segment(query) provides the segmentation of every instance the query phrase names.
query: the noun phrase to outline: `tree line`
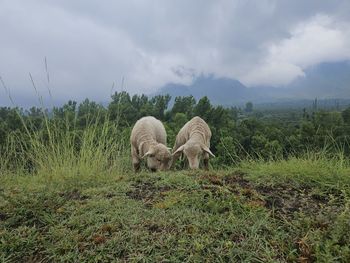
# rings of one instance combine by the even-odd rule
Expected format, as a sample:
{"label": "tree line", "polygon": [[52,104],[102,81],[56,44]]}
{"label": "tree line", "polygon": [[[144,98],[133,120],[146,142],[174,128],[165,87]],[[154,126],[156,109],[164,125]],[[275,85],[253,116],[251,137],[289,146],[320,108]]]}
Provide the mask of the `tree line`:
{"label": "tree line", "polygon": [[80,103],[69,101],[62,106],[49,109],[34,107],[27,110],[15,107],[0,107],[0,150],[4,151],[7,147],[11,138],[28,138],[31,132],[42,132],[42,137],[49,139],[47,124],[63,133],[74,132],[77,137],[77,147],[79,147],[79,133],[91,124],[100,125],[107,121],[117,126],[123,141],[127,144],[132,126],[141,117],[151,115],[163,121],[168,135],[168,146],[172,147],[177,133],[185,123],[194,116],[200,116],[208,123],[212,131],[211,149],[217,157],[213,161],[214,165],[226,166],[234,164],[245,158],[260,158],[264,159],[279,158],[287,158],[292,155],[299,156],[311,151],[325,151],[330,154],[340,153],[350,156],[349,140],[350,128],[350,106],[342,111],[330,111],[315,109],[310,110],[302,109],[297,113],[290,111],[289,117],[280,118],[276,117],[268,117],[266,113],[253,109],[253,104],[248,102],[245,108],[214,106],[207,97],[203,97],[197,101],[193,96],[176,97],[170,106],[171,98],[168,94],[151,97],[144,95],[131,95],[124,91],[113,94],[110,103],[105,106],[87,99]]}

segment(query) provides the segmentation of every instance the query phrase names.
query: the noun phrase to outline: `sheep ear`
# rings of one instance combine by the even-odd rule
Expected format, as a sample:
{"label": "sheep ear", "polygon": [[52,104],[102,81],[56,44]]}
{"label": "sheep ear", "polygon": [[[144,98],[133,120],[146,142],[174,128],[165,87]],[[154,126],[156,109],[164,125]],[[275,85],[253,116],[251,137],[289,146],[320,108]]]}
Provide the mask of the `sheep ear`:
{"label": "sheep ear", "polygon": [[215,157],[215,156],[206,145],[202,145],[203,152],[204,151],[206,152],[213,157]]}
{"label": "sheep ear", "polygon": [[173,154],[172,152],[172,156],[173,156],[178,153],[182,152],[184,149],[184,145],[183,145],[177,149]]}
{"label": "sheep ear", "polygon": [[145,153],[142,157],[142,159],[155,153],[154,152],[153,150],[149,150],[149,151]]}

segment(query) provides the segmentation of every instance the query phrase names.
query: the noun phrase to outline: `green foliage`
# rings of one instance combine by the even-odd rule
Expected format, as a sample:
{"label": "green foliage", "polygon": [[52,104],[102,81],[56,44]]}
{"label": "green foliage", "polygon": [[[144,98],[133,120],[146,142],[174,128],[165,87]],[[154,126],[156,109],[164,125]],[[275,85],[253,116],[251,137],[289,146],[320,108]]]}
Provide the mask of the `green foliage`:
{"label": "green foliage", "polygon": [[245,111],[249,113],[253,111],[253,103],[251,102],[247,102],[245,106]]}
{"label": "green foliage", "polygon": [[195,106],[193,110],[193,112],[195,116],[199,116],[203,118],[204,120],[209,121],[210,117],[211,117],[210,115],[212,110],[212,106],[210,103],[209,99],[205,96],[206,97],[201,98]]}
{"label": "green foliage", "polygon": [[349,107],[342,112],[342,116],[344,121],[347,125],[350,125],[350,107]]}
{"label": "green foliage", "polygon": [[164,120],[164,113],[168,106],[168,104],[171,98],[170,95],[164,95],[166,96],[160,95],[156,96],[151,99],[151,102],[154,106],[154,112],[153,116],[157,118],[158,119]]}
{"label": "green foliage", "polygon": [[183,97],[180,96],[175,98],[175,101],[171,111],[172,116],[175,116],[177,112],[178,113],[184,113],[189,118],[193,117],[193,111],[194,107],[196,104],[196,102],[193,96]]}
{"label": "green foliage", "polygon": [[[111,126],[118,127],[119,135],[109,138],[112,142],[117,136],[123,136],[123,141],[127,142],[130,130],[134,123],[143,116],[152,115],[164,122],[167,130],[169,147],[173,145],[176,135],[183,125],[194,116],[199,116],[207,121],[212,131],[211,148],[218,158],[211,163],[216,166],[229,166],[243,159],[250,158],[262,158],[266,160],[282,158],[286,158],[291,155],[296,156],[301,156],[310,150],[321,151],[325,149],[330,155],[342,151],[346,156],[350,156],[349,141],[350,127],[348,118],[349,108],[342,112],[320,110],[309,112],[305,109],[298,112],[292,111],[284,113],[289,115],[283,118],[282,112],[270,117],[268,113],[261,111],[249,112],[253,105],[248,102],[244,111],[237,108],[228,108],[212,105],[207,97],[201,98],[197,104],[193,96],[181,97],[175,97],[173,108],[167,109],[171,98],[167,95],[160,95],[150,98],[144,95],[136,95],[130,96],[126,91],[114,93],[107,108],[92,101],[86,100],[79,104],[73,101],[69,101],[61,107],[56,107],[51,110],[32,107],[26,111],[16,108],[0,108],[0,147],[2,154],[8,156],[7,160],[2,162],[16,167],[19,161],[26,164],[22,166],[32,169],[35,163],[29,156],[30,140],[39,136],[43,145],[52,144],[53,137],[72,138],[70,143],[77,150],[81,148],[87,127],[95,126],[100,131],[106,121]],[[19,154],[22,150],[24,154]],[[113,135],[109,132],[109,136]]]}

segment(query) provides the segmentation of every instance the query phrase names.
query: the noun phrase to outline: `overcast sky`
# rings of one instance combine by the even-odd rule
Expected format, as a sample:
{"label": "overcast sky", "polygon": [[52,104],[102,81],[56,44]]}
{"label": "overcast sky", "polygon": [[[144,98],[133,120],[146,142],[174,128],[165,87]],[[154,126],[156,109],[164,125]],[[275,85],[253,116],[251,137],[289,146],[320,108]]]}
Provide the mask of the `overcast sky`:
{"label": "overcast sky", "polygon": [[[108,101],[115,82],[114,90],[120,90],[123,77],[124,81],[123,89],[132,93],[139,92],[149,93],[169,82],[190,83],[194,77],[200,74],[213,74],[218,77],[228,77],[237,79],[247,85],[283,85],[304,74],[304,69],[322,62],[350,60],[350,0],[194,0],[110,0],[106,1],[68,0],[0,0],[0,75],[16,102],[21,103],[36,95],[28,73],[31,73],[38,92],[44,96],[48,94],[45,61],[46,56],[50,81],[49,86],[55,100],[80,99],[87,97],[99,101]],[[8,104],[8,96],[1,85],[0,90],[0,105]]]}

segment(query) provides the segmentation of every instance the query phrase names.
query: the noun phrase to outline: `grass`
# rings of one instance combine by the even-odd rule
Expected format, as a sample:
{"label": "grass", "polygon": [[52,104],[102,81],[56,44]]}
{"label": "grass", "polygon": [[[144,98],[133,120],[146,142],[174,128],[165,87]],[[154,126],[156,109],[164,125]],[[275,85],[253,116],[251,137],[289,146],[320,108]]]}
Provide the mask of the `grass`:
{"label": "grass", "polygon": [[322,160],[293,159],[286,161],[244,163],[239,167],[221,171],[185,171],[158,173],[143,172],[135,175],[130,170],[83,174],[77,170],[62,178],[61,172],[48,176],[42,173],[34,175],[1,175],[0,200],[0,257],[2,262],[50,262],[54,261],[77,262],[131,261],[152,262],[166,261],[173,262],[225,262],[229,261],[246,262],[311,262],[348,262],[350,258],[350,200],[349,196],[350,170],[347,166],[335,168],[332,161]]}
{"label": "grass", "polygon": [[[2,156],[0,163],[0,262],[7,262],[187,262],[350,262],[350,163],[340,155],[332,158],[323,154],[309,154],[302,158],[292,158],[288,160],[262,161],[243,161],[240,165],[223,170],[173,171],[158,173],[150,173],[145,170],[138,174],[133,173],[125,138],[116,125],[107,121],[100,125],[98,120],[79,132],[69,126],[58,130],[47,119],[46,130],[32,131],[27,127],[26,141],[13,137]],[[15,159],[16,167],[11,166],[10,157]]]}

